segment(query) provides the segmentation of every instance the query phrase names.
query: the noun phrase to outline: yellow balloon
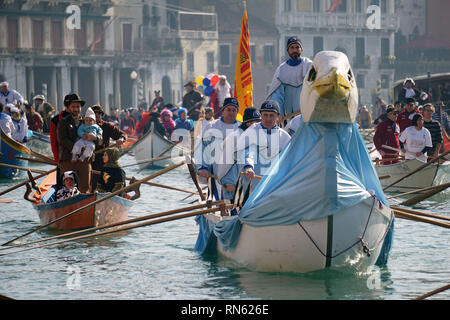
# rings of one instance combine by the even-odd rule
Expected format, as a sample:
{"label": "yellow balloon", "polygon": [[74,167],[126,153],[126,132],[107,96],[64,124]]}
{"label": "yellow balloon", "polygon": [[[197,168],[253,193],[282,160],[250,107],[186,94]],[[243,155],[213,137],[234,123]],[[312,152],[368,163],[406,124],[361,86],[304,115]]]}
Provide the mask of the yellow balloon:
{"label": "yellow balloon", "polygon": [[195,80],[196,84],[199,85],[203,85],[203,81],[204,77],[202,76],[197,76]]}

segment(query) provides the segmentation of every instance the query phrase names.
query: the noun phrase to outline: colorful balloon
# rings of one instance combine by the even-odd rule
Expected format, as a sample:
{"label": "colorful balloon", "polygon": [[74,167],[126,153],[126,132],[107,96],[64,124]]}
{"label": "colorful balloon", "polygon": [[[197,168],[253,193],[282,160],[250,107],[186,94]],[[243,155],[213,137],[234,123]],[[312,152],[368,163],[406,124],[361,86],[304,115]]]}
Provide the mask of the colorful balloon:
{"label": "colorful balloon", "polygon": [[209,80],[211,79],[205,78],[204,78],[202,83],[204,84],[202,85],[209,86],[211,81]]}
{"label": "colorful balloon", "polygon": [[202,76],[197,76],[195,80],[196,84],[198,85],[202,85],[203,83],[203,81],[204,77]]}
{"label": "colorful balloon", "polygon": [[219,81],[219,77],[217,74],[215,75],[211,78],[211,86],[215,87]]}
{"label": "colorful balloon", "polygon": [[204,92],[206,96],[211,96],[212,93],[214,89],[212,88],[214,87],[208,86],[205,90]]}

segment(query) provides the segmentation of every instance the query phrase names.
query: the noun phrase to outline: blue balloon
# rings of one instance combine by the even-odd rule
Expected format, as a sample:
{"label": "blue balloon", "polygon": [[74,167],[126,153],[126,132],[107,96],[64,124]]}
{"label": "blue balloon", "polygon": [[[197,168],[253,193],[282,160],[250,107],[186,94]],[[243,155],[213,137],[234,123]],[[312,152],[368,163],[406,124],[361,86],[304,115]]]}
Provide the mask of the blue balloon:
{"label": "blue balloon", "polygon": [[204,92],[206,96],[211,96],[212,92],[213,92],[213,88],[212,86],[208,86],[205,90]]}
{"label": "blue balloon", "polygon": [[203,85],[208,86],[210,85],[210,79],[206,78],[204,78],[203,81]]}

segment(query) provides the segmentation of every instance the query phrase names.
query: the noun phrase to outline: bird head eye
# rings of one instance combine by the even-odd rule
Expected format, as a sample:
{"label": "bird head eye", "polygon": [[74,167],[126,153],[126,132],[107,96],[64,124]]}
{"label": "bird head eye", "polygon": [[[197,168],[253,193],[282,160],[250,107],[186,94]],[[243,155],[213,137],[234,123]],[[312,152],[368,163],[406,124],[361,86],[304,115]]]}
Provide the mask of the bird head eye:
{"label": "bird head eye", "polygon": [[308,76],[307,80],[311,82],[311,81],[315,81],[316,77],[317,77],[317,73],[314,67],[315,66],[311,66],[311,68],[308,74]]}

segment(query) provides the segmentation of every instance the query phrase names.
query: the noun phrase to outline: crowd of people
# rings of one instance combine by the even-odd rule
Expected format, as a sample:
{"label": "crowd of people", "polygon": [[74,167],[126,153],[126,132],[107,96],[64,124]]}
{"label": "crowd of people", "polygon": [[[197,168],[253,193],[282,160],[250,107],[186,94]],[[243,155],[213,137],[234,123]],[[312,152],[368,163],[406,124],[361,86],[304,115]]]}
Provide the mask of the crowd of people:
{"label": "crowd of people", "polygon": [[[170,140],[177,142],[184,140],[179,131],[193,133],[193,137],[199,137],[195,146],[204,146],[220,143],[220,149],[232,144],[237,152],[233,161],[216,161],[194,156],[198,176],[205,178],[217,176],[213,187],[218,199],[232,199],[239,172],[243,172],[247,183],[259,175],[264,175],[271,162],[288,143],[302,121],[301,114],[291,119],[284,129],[280,126],[283,115],[300,113],[299,98],[302,87],[295,84],[302,83],[311,63],[310,59],[302,57],[303,45],[298,37],[290,37],[287,42],[286,49],[289,59],[277,68],[267,98],[259,108],[249,107],[245,109],[242,123],[236,120],[240,105],[231,95],[231,88],[225,76],[221,76],[210,99],[206,99],[193,80],[184,85],[186,92],[180,105],[166,104],[159,91],[154,91],[155,97],[150,105],[143,101],[135,108],[112,109],[107,116],[99,103],[87,108],[84,115],[81,111],[86,102],[75,93],[64,96],[64,110],[55,115],[55,108],[40,94],[33,98],[34,103],[30,104],[16,91],[9,88],[8,82],[0,83],[0,126],[5,133],[20,142],[26,142],[28,130],[49,133],[53,155],[58,168],[57,198],[64,198],[77,192],[86,193],[96,190],[103,192],[111,192],[125,186],[125,174],[116,160],[121,156],[118,148],[131,136],[142,137],[151,129]],[[415,89],[413,79],[406,79],[397,101],[393,106],[377,98],[375,110],[370,111],[365,105],[359,109],[358,123],[361,128],[376,126],[374,145],[381,155],[383,164],[398,163],[400,151],[404,153],[406,159],[417,159],[424,161],[439,154],[443,140],[441,126],[450,131],[448,116],[442,103],[429,103],[430,97]],[[254,147],[239,147],[240,141],[252,134],[257,137]],[[261,153],[260,145],[270,147],[270,156]],[[211,129],[220,135],[204,135]],[[277,137],[279,144],[271,146],[273,137]],[[115,141],[115,148],[110,148],[110,140]]]}

